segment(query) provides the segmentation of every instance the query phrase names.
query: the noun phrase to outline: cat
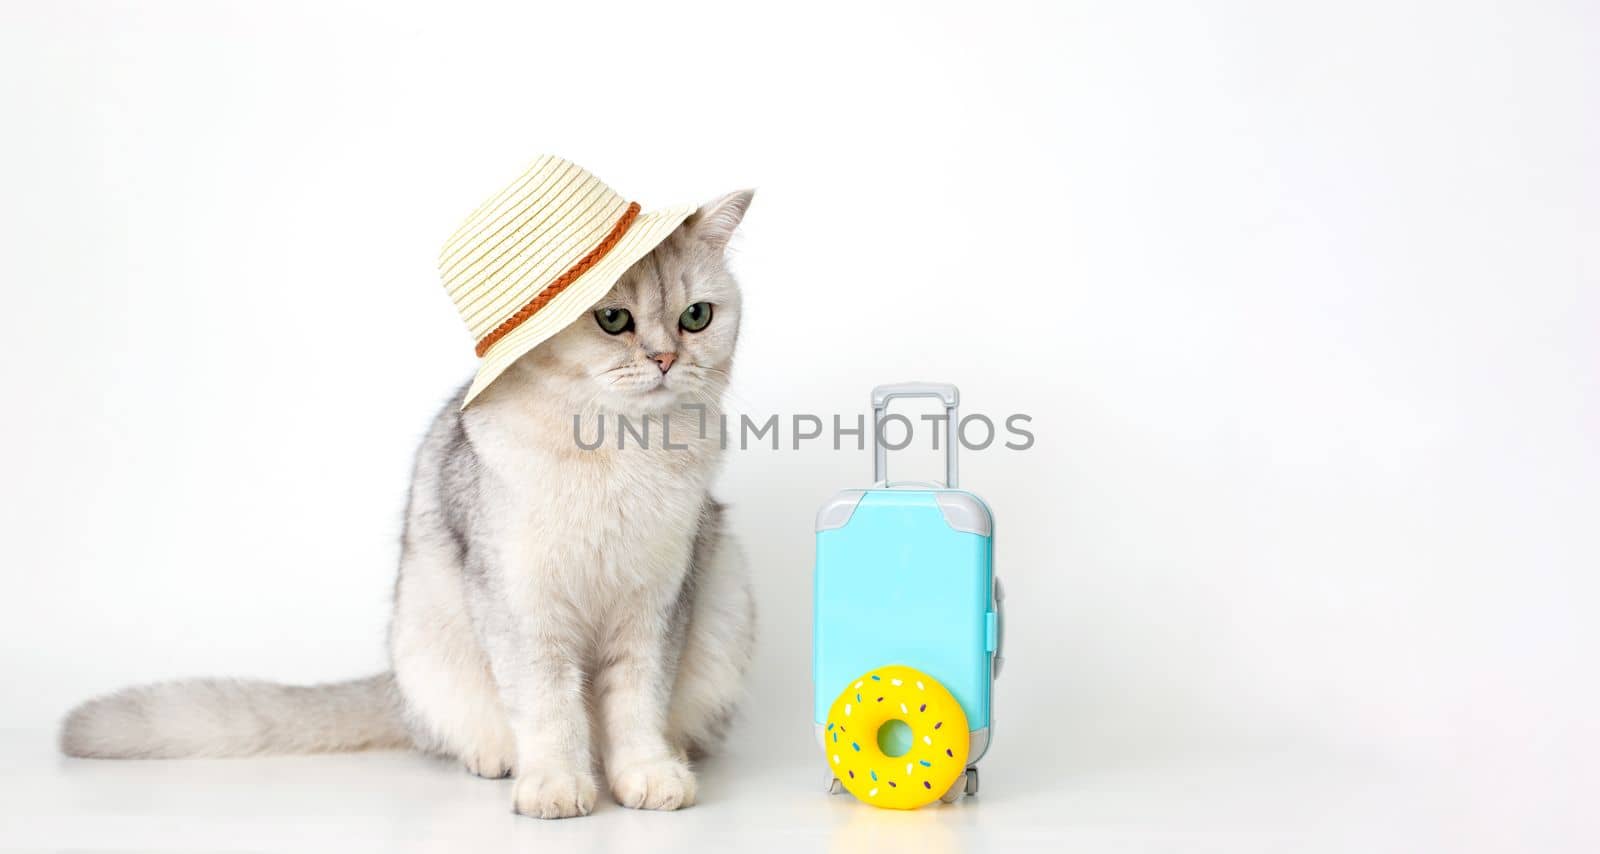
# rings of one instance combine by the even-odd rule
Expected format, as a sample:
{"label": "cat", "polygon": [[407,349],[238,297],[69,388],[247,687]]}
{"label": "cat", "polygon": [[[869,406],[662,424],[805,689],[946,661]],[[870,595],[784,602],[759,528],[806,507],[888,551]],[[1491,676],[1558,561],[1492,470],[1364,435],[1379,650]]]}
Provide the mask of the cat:
{"label": "cat", "polygon": [[[709,489],[721,457],[719,438],[700,429],[726,389],[740,326],[741,291],[726,265],[726,248],[754,195],[741,190],[707,203],[625,273],[593,310],[527,353],[461,412],[464,387],[442,408],[416,453],[389,638],[391,671],[370,678],[313,686],[287,686],[244,680],[187,680],[131,688],[78,705],[63,721],[60,748],[71,756],[113,758],[228,756],[411,747],[456,758],[482,778],[514,776],[513,809],[547,819],[589,814],[597,799],[594,769],[601,764],[615,800],[626,807],[671,810],[693,804],[697,787],[690,763],[718,745],[730,723],[754,644],[754,602],[744,557]],[[660,426],[670,418],[671,445],[579,447],[577,420],[602,414]]]}

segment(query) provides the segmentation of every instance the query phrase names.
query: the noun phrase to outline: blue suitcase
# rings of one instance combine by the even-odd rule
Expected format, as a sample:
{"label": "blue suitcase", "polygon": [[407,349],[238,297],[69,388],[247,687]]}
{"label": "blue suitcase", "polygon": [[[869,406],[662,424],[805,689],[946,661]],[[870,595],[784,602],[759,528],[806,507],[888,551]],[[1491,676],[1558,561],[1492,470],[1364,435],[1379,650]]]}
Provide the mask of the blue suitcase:
{"label": "blue suitcase", "polygon": [[[993,572],[993,518],[987,506],[973,493],[957,488],[958,389],[949,384],[905,383],[874,388],[874,482],[869,488],[843,490],[823,505],[816,519],[813,661],[814,717],[817,739],[828,754],[823,726],[836,697],[863,674],[886,665],[906,665],[934,677],[948,689],[965,712],[969,731],[968,768],[944,796],[946,802],[978,790],[977,763],[989,746],[992,729],[992,682],[1001,665],[1001,591]],[[890,400],[908,397],[937,397],[945,407],[946,484],[890,483],[886,473],[886,448],[875,436]],[[842,786],[829,767],[829,791],[838,792]]]}

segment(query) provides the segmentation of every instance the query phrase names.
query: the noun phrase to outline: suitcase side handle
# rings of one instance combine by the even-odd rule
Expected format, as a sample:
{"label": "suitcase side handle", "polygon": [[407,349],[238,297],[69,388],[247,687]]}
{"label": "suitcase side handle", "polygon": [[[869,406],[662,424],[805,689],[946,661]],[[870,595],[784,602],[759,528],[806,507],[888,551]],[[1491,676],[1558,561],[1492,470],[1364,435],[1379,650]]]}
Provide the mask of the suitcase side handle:
{"label": "suitcase side handle", "polygon": [[959,391],[955,385],[945,383],[905,382],[877,386],[872,391],[872,403],[874,415],[874,483],[887,483],[887,449],[881,440],[880,427],[888,403],[895,398],[932,397],[939,399],[946,409],[946,488],[956,489],[958,475],[957,456]]}

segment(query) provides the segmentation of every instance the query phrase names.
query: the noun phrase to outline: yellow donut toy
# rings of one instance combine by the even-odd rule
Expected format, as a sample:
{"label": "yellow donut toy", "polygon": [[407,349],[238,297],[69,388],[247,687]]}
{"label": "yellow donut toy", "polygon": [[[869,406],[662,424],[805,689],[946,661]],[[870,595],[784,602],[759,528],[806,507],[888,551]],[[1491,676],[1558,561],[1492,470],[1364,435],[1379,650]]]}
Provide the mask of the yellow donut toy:
{"label": "yellow donut toy", "polygon": [[823,739],[830,766],[844,787],[862,801],[885,809],[915,809],[939,799],[965,770],[969,747],[968,721],[959,703],[943,685],[919,670],[899,665],[878,668],[853,681],[830,707]]}

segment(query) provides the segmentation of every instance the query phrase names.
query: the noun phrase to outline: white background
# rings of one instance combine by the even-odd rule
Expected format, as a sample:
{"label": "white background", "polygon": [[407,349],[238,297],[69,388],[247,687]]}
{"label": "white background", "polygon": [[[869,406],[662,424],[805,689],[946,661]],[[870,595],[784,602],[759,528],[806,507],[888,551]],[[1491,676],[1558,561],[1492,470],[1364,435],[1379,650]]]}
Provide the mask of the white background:
{"label": "white background", "polygon": [[[1595,792],[1600,366],[1600,14],[1585,4],[1048,4],[585,4],[418,10],[392,5],[6,3],[0,13],[0,363],[4,484],[0,491],[0,720],[59,800],[29,806],[62,834],[99,826],[118,844],[166,845],[140,825],[94,825],[122,796],[85,803],[74,764],[47,758],[54,720],[77,699],[131,682],[208,673],[323,681],[379,670],[410,453],[436,406],[472,368],[471,345],[435,279],[436,248],[464,214],[542,151],[574,158],[647,207],[758,188],[735,258],[748,303],[732,404],[747,413],[859,413],[873,383],[912,378],[958,382],[970,411],[1032,414],[1036,447],[966,454],[962,477],[998,514],[999,569],[1009,588],[1008,668],[998,685],[996,741],[978,810],[1028,802],[1040,846],[1094,825],[1091,847],[1233,846],[1167,809],[1193,798],[1243,836],[1290,808],[1299,848],[1367,822],[1366,850],[1413,833],[1457,847],[1554,849],[1597,837],[1581,816]],[[757,668],[730,762],[791,770],[709,788],[707,802],[810,800],[809,609],[812,514],[826,495],[868,479],[867,454],[813,447],[732,454],[719,489],[753,560],[763,621]],[[1315,813],[1311,802],[1374,791],[1387,812]],[[1149,790],[1095,813],[1129,768]],[[965,843],[1009,825],[968,810]],[[501,821],[506,792],[472,788]]]}

